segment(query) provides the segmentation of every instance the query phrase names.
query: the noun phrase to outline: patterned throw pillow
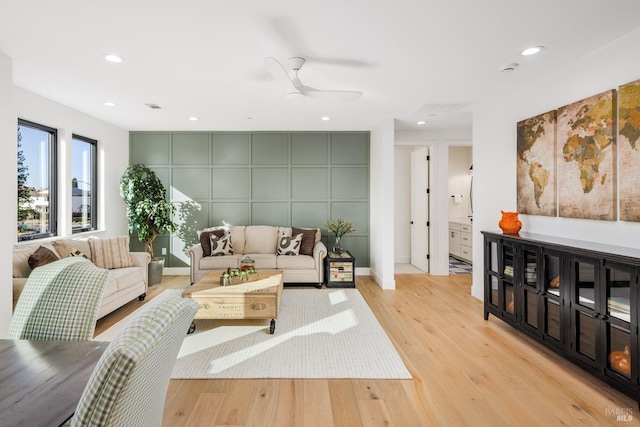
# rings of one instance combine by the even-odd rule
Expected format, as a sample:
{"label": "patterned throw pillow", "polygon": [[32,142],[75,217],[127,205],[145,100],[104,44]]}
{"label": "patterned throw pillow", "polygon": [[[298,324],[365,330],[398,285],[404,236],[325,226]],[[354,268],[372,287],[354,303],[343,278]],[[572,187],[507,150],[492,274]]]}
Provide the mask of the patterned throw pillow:
{"label": "patterned throw pillow", "polygon": [[306,255],[313,256],[313,250],[315,245],[316,229],[311,229],[292,227],[292,234],[295,235],[302,233],[303,235],[300,251],[299,253],[302,255]]}
{"label": "patterned throw pillow", "polygon": [[88,256],[78,249],[74,248],[72,248],[70,252],[70,256],[73,257],[82,257],[87,259],[91,259]]}
{"label": "patterned throw pillow", "polygon": [[206,257],[211,256],[211,236],[214,235],[219,238],[224,236],[226,230],[222,229],[218,229],[214,230],[203,230],[200,234],[199,239],[200,237],[200,241],[203,251],[203,256]]}
{"label": "patterned throw pillow", "polygon": [[28,259],[28,264],[31,269],[53,262],[59,259],[55,253],[48,249],[42,246],[40,246]]}
{"label": "patterned throw pillow", "polygon": [[279,239],[278,243],[277,254],[280,255],[291,255],[295,256],[299,255],[301,245],[303,236],[302,234],[298,234],[293,237],[289,236],[283,234]]}
{"label": "patterned throw pillow", "polygon": [[226,233],[221,237],[219,237],[214,234],[210,235],[211,256],[217,256],[232,255],[233,251],[230,234]]}

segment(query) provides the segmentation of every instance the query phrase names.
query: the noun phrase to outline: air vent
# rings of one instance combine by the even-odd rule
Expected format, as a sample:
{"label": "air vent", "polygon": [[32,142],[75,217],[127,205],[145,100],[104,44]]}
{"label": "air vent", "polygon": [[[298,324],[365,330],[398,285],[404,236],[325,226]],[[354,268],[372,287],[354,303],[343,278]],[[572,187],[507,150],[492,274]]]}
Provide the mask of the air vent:
{"label": "air vent", "polygon": [[466,106],[466,104],[443,104],[423,103],[414,109],[411,113],[414,114],[421,116],[419,117],[438,116],[454,113],[455,112]]}
{"label": "air vent", "polygon": [[148,103],[144,105],[146,105],[150,108],[152,109],[159,110],[163,108],[154,103]]}

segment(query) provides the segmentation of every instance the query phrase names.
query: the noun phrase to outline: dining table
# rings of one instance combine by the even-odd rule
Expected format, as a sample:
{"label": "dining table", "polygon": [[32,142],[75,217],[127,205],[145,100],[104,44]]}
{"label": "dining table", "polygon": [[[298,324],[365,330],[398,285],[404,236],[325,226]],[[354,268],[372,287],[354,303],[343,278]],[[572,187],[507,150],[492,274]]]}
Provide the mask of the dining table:
{"label": "dining table", "polygon": [[42,426],[59,426],[66,422],[73,414],[91,374],[109,342],[93,341],[14,340],[10,339],[0,339],[0,425],[4,427],[23,426],[33,427]]}

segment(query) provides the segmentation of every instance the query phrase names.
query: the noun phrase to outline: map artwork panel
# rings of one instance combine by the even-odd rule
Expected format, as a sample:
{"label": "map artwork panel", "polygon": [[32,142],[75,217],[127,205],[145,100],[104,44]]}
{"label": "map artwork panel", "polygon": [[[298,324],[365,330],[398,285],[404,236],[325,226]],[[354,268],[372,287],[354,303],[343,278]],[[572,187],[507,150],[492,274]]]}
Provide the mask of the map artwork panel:
{"label": "map artwork panel", "polygon": [[617,217],[616,158],[616,90],[611,90],[562,107],[558,109],[557,137],[558,199],[560,217],[608,220],[616,221]]}
{"label": "map artwork panel", "polygon": [[557,112],[554,110],[522,121],[517,123],[517,208],[520,213],[532,215],[557,216],[556,171],[556,132]]}
{"label": "map artwork panel", "polygon": [[640,222],[640,172],[640,146],[640,80],[619,86],[618,97],[618,139],[620,202],[620,220]]}

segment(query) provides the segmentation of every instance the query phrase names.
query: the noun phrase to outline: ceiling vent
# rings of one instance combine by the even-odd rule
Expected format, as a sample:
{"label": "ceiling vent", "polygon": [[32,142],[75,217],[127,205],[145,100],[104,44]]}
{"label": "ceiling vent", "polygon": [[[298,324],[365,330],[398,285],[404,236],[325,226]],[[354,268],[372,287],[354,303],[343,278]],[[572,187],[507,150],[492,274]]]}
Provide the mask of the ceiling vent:
{"label": "ceiling vent", "polygon": [[145,105],[152,109],[157,110],[159,110],[163,108],[154,103],[147,103]]}
{"label": "ceiling vent", "polygon": [[414,109],[411,113],[418,115],[422,117],[433,116],[439,116],[453,113],[467,106],[467,104],[443,104],[423,103]]}

